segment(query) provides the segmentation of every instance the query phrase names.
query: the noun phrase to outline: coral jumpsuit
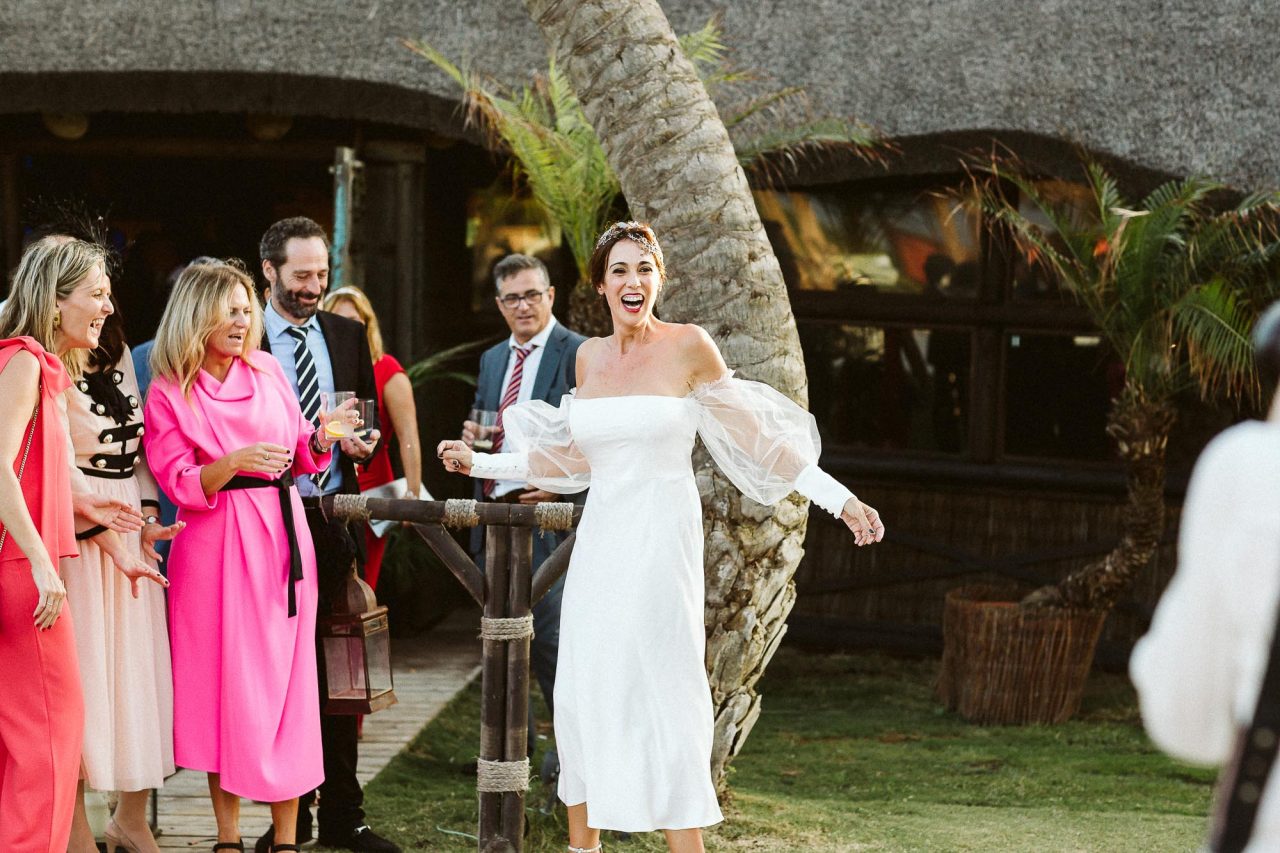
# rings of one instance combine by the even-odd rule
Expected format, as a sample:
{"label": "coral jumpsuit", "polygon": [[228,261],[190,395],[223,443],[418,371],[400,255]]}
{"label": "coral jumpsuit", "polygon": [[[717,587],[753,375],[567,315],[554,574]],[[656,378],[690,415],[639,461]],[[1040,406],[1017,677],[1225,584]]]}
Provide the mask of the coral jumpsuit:
{"label": "coral jumpsuit", "polygon": [[[65,607],[52,628],[40,632],[33,623],[38,597],[28,560],[9,535],[0,550],[0,681],[5,695],[0,704],[0,852],[15,853],[64,853],[69,837],[79,771],[84,711],[70,610]],[[71,383],[61,363],[28,337],[0,341],[0,372],[22,348],[36,355],[41,365],[40,403],[34,429],[28,421],[13,469],[18,474],[28,433],[32,439],[20,480],[25,503],[55,567],[60,557],[76,555],[65,435],[54,398]]]}

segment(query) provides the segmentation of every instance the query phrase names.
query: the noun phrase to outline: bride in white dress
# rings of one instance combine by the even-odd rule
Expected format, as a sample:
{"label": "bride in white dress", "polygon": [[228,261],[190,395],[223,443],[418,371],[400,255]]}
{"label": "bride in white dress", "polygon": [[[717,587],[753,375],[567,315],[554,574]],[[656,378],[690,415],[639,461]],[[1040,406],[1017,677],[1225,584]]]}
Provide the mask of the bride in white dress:
{"label": "bride in white dress", "polygon": [[590,486],[566,580],[562,610],[554,725],[560,762],[559,797],[568,805],[571,853],[600,851],[600,829],[635,832],[662,829],[674,853],[702,851],[701,828],[722,821],[710,773],[714,713],[703,660],[705,650],[702,511],[690,459],[698,435],[727,477],[752,500],[772,505],[796,490],[846,522],[860,546],[881,540],[885,531],[876,511],[818,468],[819,440],[813,416],[767,385],[732,378],[711,338],[700,327],[659,321],[651,311],[665,277],[661,250],[649,226],[621,221],[601,235],[588,271],[612,313],[613,335],[584,342],[577,355],[578,388],[556,408],[538,400],[512,406],[503,415],[506,453],[478,454],[459,441],[441,441],[437,452],[447,470],[493,479],[520,479],[552,492],[573,494]]}

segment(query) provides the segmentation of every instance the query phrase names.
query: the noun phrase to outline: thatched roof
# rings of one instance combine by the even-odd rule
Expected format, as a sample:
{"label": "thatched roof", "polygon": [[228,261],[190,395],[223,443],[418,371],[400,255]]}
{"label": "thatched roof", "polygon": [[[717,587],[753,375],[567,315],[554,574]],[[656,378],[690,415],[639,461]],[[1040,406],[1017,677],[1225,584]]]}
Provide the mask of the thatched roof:
{"label": "thatched roof", "polygon": [[[856,115],[905,140],[922,137],[934,150],[995,132],[1030,138],[1068,139],[1160,173],[1210,173],[1245,187],[1280,183],[1280,66],[1274,59],[1272,34],[1280,29],[1280,3],[1225,0],[1209,11],[1201,0],[946,0],[916,3],[886,0],[668,0],[664,5],[677,31],[693,30],[717,11],[740,64],[764,69],[780,82],[806,86],[824,110]],[[385,122],[459,136],[455,90],[446,78],[398,44],[402,37],[423,37],[452,57],[473,57],[477,65],[512,81],[544,67],[544,44],[520,4],[507,0],[277,0],[269,4],[251,0],[121,0],[93,3],[24,0],[0,5],[0,112],[66,111],[253,112],[304,114]]]}

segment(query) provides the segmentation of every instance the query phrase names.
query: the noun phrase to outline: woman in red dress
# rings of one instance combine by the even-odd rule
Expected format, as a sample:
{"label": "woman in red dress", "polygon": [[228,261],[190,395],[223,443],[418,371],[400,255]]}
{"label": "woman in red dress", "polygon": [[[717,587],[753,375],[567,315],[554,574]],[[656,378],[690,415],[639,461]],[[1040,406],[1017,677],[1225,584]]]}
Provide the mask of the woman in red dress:
{"label": "woman in red dress", "polygon": [[[324,310],[364,323],[374,367],[379,423],[383,436],[389,441],[392,436],[397,437],[406,486],[400,497],[418,498],[421,486],[421,454],[418,438],[416,407],[411,383],[402,365],[384,350],[378,320],[366,295],[357,287],[343,287],[328,294],[323,305]],[[393,482],[395,478],[388,453],[379,453],[359,475],[359,484],[362,491]],[[365,580],[375,591],[387,541],[378,536],[366,524],[366,551]]]}
{"label": "woman in red dress", "polygon": [[103,250],[84,241],[44,239],[31,245],[22,257],[8,301],[0,317],[0,409],[0,522],[5,530],[0,548],[0,680],[7,694],[0,706],[0,849],[10,853],[60,853],[67,848],[78,779],[84,710],[70,613],[63,612],[67,592],[57,570],[58,558],[77,555],[65,433],[54,400],[71,382],[59,357],[76,348],[95,348],[104,318],[112,311]]}

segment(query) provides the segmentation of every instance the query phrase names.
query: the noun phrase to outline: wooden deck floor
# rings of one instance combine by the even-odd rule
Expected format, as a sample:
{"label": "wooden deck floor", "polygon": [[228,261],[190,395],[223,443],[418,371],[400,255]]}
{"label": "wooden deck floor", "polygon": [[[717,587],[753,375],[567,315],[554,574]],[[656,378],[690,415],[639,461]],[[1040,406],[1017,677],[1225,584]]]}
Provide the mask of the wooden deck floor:
{"label": "wooden deck floor", "polygon": [[[452,697],[479,674],[480,648],[477,614],[466,608],[423,637],[393,642],[393,667],[398,704],[365,719],[359,754],[358,775],[363,785],[372,779]],[[166,851],[208,850],[215,838],[216,827],[210,804],[205,774],[182,770],[169,779],[159,795],[159,846]],[[241,830],[248,849],[270,823],[268,806],[243,800],[241,816]],[[376,829],[377,815],[369,816]]]}

